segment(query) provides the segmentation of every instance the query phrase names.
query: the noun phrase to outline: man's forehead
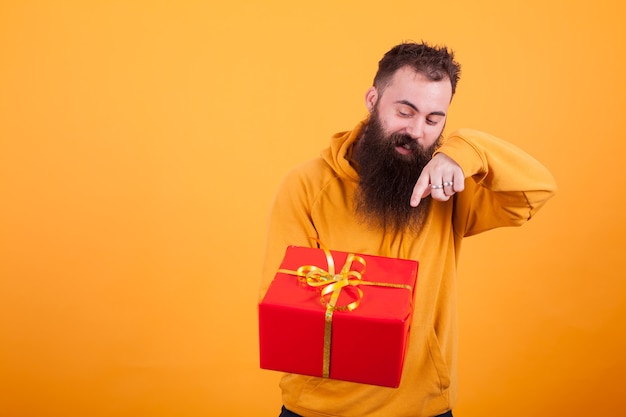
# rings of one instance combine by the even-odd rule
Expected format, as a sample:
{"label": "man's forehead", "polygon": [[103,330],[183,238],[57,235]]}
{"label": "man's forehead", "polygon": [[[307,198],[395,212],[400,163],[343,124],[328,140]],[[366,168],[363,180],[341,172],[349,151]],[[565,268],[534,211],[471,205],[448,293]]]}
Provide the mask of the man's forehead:
{"label": "man's forehead", "polygon": [[425,75],[414,70],[408,67],[403,67],[397,71],[388,85],[381,91],[381,95],[386,97],[386,101],[394,103],[411,105],[415,107],[427,107],[432,111],[446,111],[452,98],[451,85],[449,78],[445,78],[441,80],[435,81],[428,79]]}

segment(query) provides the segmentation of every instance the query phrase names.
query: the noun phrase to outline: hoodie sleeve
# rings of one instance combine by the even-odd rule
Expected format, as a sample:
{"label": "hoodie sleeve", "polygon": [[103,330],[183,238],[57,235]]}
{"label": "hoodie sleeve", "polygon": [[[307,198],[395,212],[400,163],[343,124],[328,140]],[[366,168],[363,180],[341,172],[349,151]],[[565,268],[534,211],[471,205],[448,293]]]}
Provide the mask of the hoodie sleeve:
{"label": "hoodie sleeve", "polygon": [[259,301],[261,300],[268,288],[285,254],[288,245],[311,247],[313,242],[309,237],[317,237],[317,232],[313,223],[311,212],[314,196],[310,182],[305,174],[305,165],[295,169],[287,175],[279,186],[270,210],[266,234],[267,238],[266,242]]}
{"label": "hoodie sleeve", "polygon": [[340,177],[347,181],[359,181],[356,172],[345,157],[353,143],[359,135],[365,121],[360,121],[353,130],[335,134],[331,140],[330,146],[322,151],[320,156],[302,164],[289,172],[280,185],[275,196],[270,212],[268,222],[267,237],[260,295],[264,296],[284,256],[288,245],[294,245],[306,247],[316,247],[315,242],[309,238],[320,238],[312,211],[312,209],[319,197],[321,191],[329,184],[333,183]]}
{"label": "hoodie sleeve", "polygon": [[445,154],[459,164],[465,174],[465,190],[455,195],[454,227],[457,234],[461,236],[470,236],[493,228],[507,226],[518,226],[529,220],[556,192],[556,183],[550,172],[535,159],[518,148],[489,134],[471,129],[462,129],[451,134],[437,151]]}

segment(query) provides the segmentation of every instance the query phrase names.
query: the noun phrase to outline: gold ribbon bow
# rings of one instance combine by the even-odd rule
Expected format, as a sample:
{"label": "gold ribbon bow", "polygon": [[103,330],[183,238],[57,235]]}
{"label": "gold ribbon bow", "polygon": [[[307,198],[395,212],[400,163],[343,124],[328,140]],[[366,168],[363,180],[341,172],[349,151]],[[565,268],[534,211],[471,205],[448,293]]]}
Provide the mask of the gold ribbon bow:
{"label": "gold ribbon bow", "polygon": [[[335,274],[335,264],[331,253],[317,238],[310,238],[317,242],[325,253],[328,271],[314,265],[301,265],[297,270],[279,269],[278,272],[298,276],[298,280],[302,283],[312,287],[321,289],[320,303],[326,307],[325,321],[323,361],[323,369],[322,376],[328,379],[330,375],[330,362],[332,323],[333,311],[351,311],[357,308],[363,296],[362,290],[358,286],[363,285],[369,285],[412,290],[411,285],[367,281],[363,281],[362,277],[365,271],[366,262],[363,257],[349,253],[339,274]],[[345,305],[336,305],[342,289],[349,286],[354,288],[357,293],[356,300]],[[359,271],[351,269],[354,262],[363,266]]]}

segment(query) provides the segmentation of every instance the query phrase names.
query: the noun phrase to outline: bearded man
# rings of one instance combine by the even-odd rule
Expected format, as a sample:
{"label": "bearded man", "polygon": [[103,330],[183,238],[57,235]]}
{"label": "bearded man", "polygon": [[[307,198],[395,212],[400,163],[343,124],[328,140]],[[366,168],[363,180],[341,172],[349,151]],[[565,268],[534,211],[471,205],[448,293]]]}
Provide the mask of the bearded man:
{"label": "bearded man", "polygon": [[554,179],[547,169],[523,151],[489,134],[463,128],[443,138],[443,129],[460,74],[460,67],[450,49],[421,43],[404,43],[394,47],[382,57],[372,87],[367,90],[364,100],[370,116],[352,130],[334,135],[321,156],[294,169],[281,184],[270,214],[261,297],[277,271],[288,245],[311,246],[313,236],[333,250],[416,260],[420,266],[409,342],[400,387],[392,388],[292,374],[284,375],[280,383],[284,407],[280,416],[326,417],[330,416],[409,417],[451,416],[457,400],[457,372],[456,266],[463,238],[498,227],[521,225],[530,219],[556,191]]}

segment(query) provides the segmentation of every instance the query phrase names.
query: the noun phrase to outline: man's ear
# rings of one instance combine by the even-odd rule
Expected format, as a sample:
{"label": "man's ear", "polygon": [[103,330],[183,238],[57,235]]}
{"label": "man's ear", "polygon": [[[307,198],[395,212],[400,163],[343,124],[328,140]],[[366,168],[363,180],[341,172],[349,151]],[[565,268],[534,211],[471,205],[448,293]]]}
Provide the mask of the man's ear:
{"label": "man's ear", "polygon": [[365,103],[368,110],[371,113],[375,106],[378,98],[378,92],[376,88],[377,87],[371,86],[367,91],[365,95]]}

